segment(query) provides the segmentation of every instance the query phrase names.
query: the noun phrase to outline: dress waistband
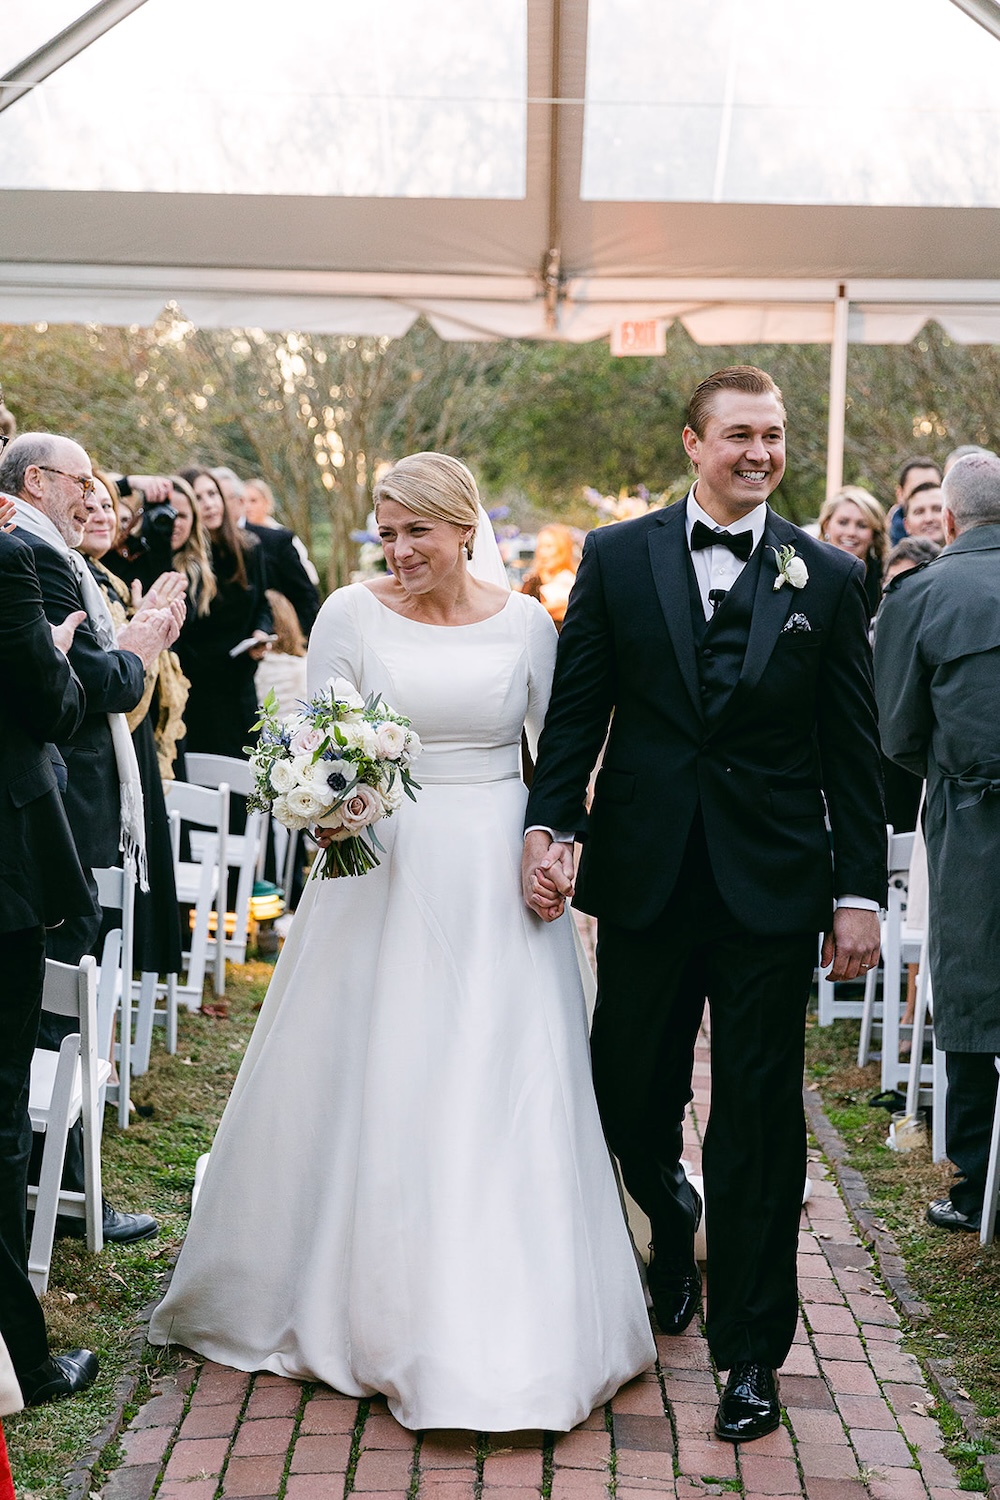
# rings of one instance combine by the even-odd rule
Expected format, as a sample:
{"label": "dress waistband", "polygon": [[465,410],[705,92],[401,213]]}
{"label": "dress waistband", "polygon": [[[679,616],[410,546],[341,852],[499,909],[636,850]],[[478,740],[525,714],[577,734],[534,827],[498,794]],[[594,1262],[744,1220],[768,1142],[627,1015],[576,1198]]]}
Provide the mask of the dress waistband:
{"label": "dress waistband", "polygon": [[520,778],[520,743],[490,747],[435,745],[425,743],[421,754],[413,767],[414,780],[421,785],[456,783],[487,783]]}

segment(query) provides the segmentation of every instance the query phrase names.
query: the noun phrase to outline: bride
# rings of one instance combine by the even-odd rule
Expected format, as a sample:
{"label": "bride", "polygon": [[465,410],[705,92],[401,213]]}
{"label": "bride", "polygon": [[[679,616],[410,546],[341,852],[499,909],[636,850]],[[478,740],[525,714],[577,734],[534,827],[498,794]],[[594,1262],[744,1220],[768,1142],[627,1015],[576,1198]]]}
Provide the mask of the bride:
{"label": "bride", "polygon": [[321,1381],[349,1395],[384,1394],[395,1417],[408,1429],[569,1430],[656,1357],[644,1298],[592,1092],[584,1002],[569,912],[548,925],[525,910],[519,894],[521,830],[526,793],[518,769],[522,725],[534,740],[546,710],[556,645],[556,630],[538,602],[509,590],[473,477],[462,463],[443,454],[420,453],[401,460],[375,487],[376,516],[390,574],[339,590],[326,601],[312,634],[308,666],[310,694],[340,675],[410,717],[425,749],[413,771],[423,790],[380,826],[381,864],[362,878],[314,879],[307,886],[216,1137],[195,1212],[168,1293],[152,1318],[150,1341],[180,1343],[226,1365]]}

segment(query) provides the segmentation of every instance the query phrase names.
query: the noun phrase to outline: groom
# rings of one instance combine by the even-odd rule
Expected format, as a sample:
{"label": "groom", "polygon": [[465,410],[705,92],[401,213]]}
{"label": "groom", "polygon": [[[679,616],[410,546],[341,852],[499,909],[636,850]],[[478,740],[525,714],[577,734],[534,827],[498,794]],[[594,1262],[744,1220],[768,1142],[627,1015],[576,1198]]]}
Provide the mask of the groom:
{"label": "groom", "polygon": [[[717,372],[697,386],[682,439],[697,477],[686,502],[589,534],[561,637],[552,693],[527,810],[523,876],[526,902],[544,919],[557,915],[573,881],[573,839],[583,843],[575,904],[598,917],[598,1001],[591,1040],[595,1086],[607,1136],[630,1192],[650,1218],[653,1234],[649,1284],[658,1323],[667,1334],[683,1332],[701,1302],[693,1239],[703,1206],[680,1168],[683,1117],[690,1098],[694,1045],[707,996],[712,1018],[712,1106],[703,1154],[708,1242],[707,1338],[717,1367],[730,1372],[715,1424],[718,1437],[742,1442],[774,1430],[780,1419],[776,1375],[790,1348],[797,1319],[796,1248],[806,1160],[802,1092],[804,1021],[820,933],[834,980],[857,980],[877,961],[886,846],[862,564],[783,520],[765,504],[785,470],[785,413],[781,393],[765,371],[739,366]],[[584,795],[610,724],[589,818]]]}

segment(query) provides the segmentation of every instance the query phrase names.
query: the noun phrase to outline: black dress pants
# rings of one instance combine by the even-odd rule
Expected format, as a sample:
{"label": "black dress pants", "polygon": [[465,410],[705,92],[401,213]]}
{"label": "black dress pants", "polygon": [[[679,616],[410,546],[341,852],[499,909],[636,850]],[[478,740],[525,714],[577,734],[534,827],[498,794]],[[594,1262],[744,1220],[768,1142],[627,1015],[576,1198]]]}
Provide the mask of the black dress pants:
{"label": "black dress pants", "polygon": [[694,1047],[706,999],[710,1005],[712,1090],[710,1118],[703,1146],[707,1246],[707,1329],[710,1351],[720,1370],[747,1359],[780,1368],[792,1343],[797,1319],[796,1251],[806,1164],[806,1139],[802,1099],[805,1014],[816,958],[816,932],[763,936],[745,929],[728,911],[718,891],[698,819],[676,889],[660,919],[638,932],[601,921],[598,933],[598,998],[591,1041],[595,1087],[608,1142],[619,1160],[627,1189],[650,1217],[658,1260],[691,1257],[692,1199],[679,1166],[684,1112],[690,1099]]}
{"label": "black dress pants", "polygon": [[32,1136],[28,1110],[31,1059],[37,1037],[44,972],[44,930],[41,926],[0,934],[4,963],[3,983],[0,992],[0,1329],[17,1373],[24,1374],[38,1367],[49,1355],[43,1312],[27,1276],[26,1219],[27,1172]]}
{"label": "black dress pants", "polygon": [[945,1118],[947,1156],[961,1174],[950,1190],[950,1198],[955,1208],[979,1222],[983,1204],[998,1080],[993,1053],[965,1053],[948,1051],[946,1055],[947,1087]]}

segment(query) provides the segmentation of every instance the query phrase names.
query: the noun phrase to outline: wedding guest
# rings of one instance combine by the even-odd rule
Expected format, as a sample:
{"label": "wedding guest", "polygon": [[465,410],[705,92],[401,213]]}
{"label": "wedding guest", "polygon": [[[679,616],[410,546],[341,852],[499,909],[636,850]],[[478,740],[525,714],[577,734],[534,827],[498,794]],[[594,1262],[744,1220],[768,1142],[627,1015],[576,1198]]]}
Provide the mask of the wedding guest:
{"label": "wedding guest", "polygon": [[[28,432],[13,440],[0,459],[0,491],[16,496],[17,535],[31,548],[47,616],[53,624],[82,609],[85,617],[75,633],[68,658],[86,693],[86,712],[78,730],[56,745],[66,765],[65,806],[80,860],[89,877],[93,903],[90,912],[69,918],[46,936],[48,955],[72,964],[94,949],[103,920],[91,871],[130,862],[142,877],[145,839],[140,778],[133,745],[123,717],[142,700],[145,671],[177,637],[184,610],[180,600],[160,607],[154,593],[115,635],[103,597],[76,549],[94,503],[94,481],[89,455],[68,437]],[[150,1215],[121,1212],[104,1203],[104,1237],[124,1244],[156,1234],[157,1222]],[[83,1191],[82,1134],[75,1126],[67,1148],[65,1179],[67,1186]],[[39,1034],[39,1044],[57,1051],[69,1022],[46,1013]]]}
{"label": "wedding guest", "polygon": [[[707,1335],[715,1365],[730,1372],[714,1423],[717,1437],[741,1443],[773,1431],[781,1422],[776,1374],[791,1346],[797,1322],[796,1253],[807,1154],[802,1089],[805,1014],[822,930],[822,958],[834,981],[856,979],[878,960],[880,906],[886,894],[886,846],[862,564],[858,559],[811,538],[767,507],[785,469],[785,410],[781,392],[767,372],[744,366],[717,371],[692,396],[682,442],[697,477],[684,503],[589,533],[567,613],[526,816],[522,879],[526,904],[544,918],[557,911],[574,886],[573,838],[583,843],[575,903],[598,920],[598,997],[592,1036],[594,1080],[605,1129],[629,1192],[650,1218],[654,1236],[648,1279],[657,1321],[667,1335],[682,1332],[701,1307],[701,1279],[693,1250],[702,1204],[681,1166],[683,1118],[691,1093],[694,1046],[707,995],[712,1028],[712,1112],[703,1151],[708,1269]],[[587,780],[607,737],[591,811],[586,811]]]}
{"label": "wedding guest", "polygon": [[934,483],[940,485],[943,478],[941,468],[931,459],[917,455],[906,460],[900,468],[895,489],[895,503],[889,518],[889,543],[892,547],[905,536],[904,517],[905,503],[908,497],[919,484]]}
{"label": "wedding guest", "polygon": [[66,659],[75,629],[85,616],[74,610],[58,626],[48,624],[30,547],[7,534],[14,512],[13,503],[0,500],[0,845],[4,852],[4,872],[0,884],[0,919],[5,973],[0,994],[0,1335],[7,1346],[25,1404],[32,1405],[87,1389],[99,1373],[97,1358],[87,1349],[51,1354],[43,1312],[29,1279],[26,1238],[27,1169],[32,1135],[28,1106],[31,1064],[40,1021],[45,959],[45,926],[91,910],[91,898],[60,795],[49,741],[71,739],[82,720],[86,705],[83,690]]}
{"label": "wedding guest", "polygon": [[[283,529],[275,518],[275,498],[271,486],[261,478],[251,478],[244,484],[242,499],[244,517],[247,524],[277,530]],[[319,575],[309,556],[304,542],[292,531],[293,544],[308,578],[315,588],[319,588]]]}
{"label": "wedding guest", "polygon": [[521,592],[539,600],[559,629],[562,625],[571,590],[575,581],[577,563],[575,539],[570,528],[559,524],[551,524],[541,528],[537,536],[533,564],[521,584]]}
{"label": "wedding guest", "polygon": [[842,488],[824,502],[818,520],[819,535],[824,540],[856,556],[865,566],[865,589],[870,614],[874,615],[881,598],[883,568],[887,551],[887,525],[885,511],[874,495],[860,486],[849,485]]}
{"label": "wedding guest", "polygon": [[945,540],[943,521],[943,497],[940,483],[928,482],[917,485],[911,490],[903,505],[904,526],[906,535],[926,538],[943,547]]}
{"label": "wedding guest", "polygon": [[944,483],[946,549],[933,562],[892,582],[880,611],[875,650],[875,672],[883,742],[889,755],[927,780],[925,832],[928,859],[930,967],[933,982],[935,1044],[945,1051],[948,1083],[945,1113],[946,1150],[957,1172],[947,1197],[932,1200],[926,1214],[930,1224],[950,1230],[978,1230],[981,1216],[997,1087],[994,1058],[1000,1051],[1000,890],[995,875],[1000,846],[1000,800],[996,795],[1000,765],[1000,724],[995,687],[1000,676],[1000,458],[989,453],[968,455],[955,462]]}
{"label": "wedding guest", "polygon": [[992,451],[976,444],[965,444],[957,447],[946,456],[943,467],[943,476],[946,477],[950,470],[959,459],[974,454],[984,454]]}
{"label": "wedding guest", "polygon": [[891,549],[886,559],[883,580],[883,590],[899,575],[929,562],[939,555],[941,547],[926,536],[905,537]]}
{"label": "wedding guest", "polygon": [[[164,742],[173,747],[183,734],[183,710],[188,688],[172,653],[165,649],[146,670],[143,697],[125,719],[134,744],[142,789],[148,890],[135,889],[133,966],[139,971],[159,974],[180,973],[182,960],[181,934],[173,862],[156,731],[162,721],[165,726]],[[131,590],[100,561],[110,551],[118,523],[113,479],[95,469],[95,505],[89,515],[79,547],[98,586],[103,590],[111,621],[116,631],[130,619],[141,601],[137,584]],[[186,579],[175,572],[157,581],[156,592],[161,603],[185,595]]]}
{"label": "wedding guest", "polygon": [[215,478],[207,468],[183,469],[180,476],[192,489],[201,526],[209,538],[215,591],[205,614],[196,609],[187,619],[177,647],[181,666],[191,685],[185,716],[187,728],[186,749],[242,758],[258,711],[253,673],[264,652],[273,623],[266,597],[266,575],[262,549],[255,537],[238,528],[228,511]]}

